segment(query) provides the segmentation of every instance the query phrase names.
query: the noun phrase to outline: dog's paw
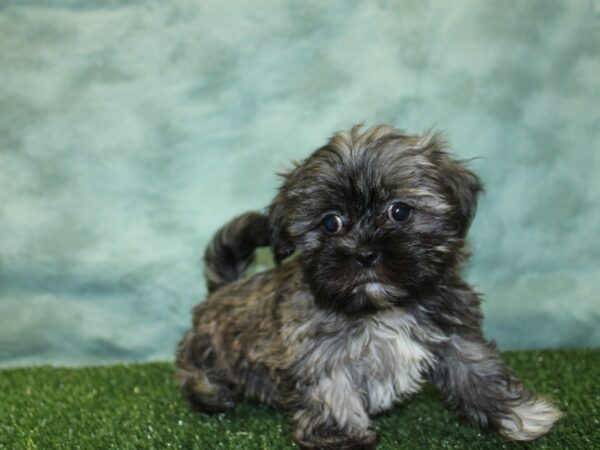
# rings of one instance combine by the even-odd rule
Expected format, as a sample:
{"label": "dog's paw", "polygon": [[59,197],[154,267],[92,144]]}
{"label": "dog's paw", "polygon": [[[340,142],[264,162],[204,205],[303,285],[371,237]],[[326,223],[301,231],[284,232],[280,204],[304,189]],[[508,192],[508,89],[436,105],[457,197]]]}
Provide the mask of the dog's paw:
{"label": "dog's paw", "polygon": [[562,412],[541,398],[532,398],[532,399],[510,408],[511,412],[510,416],[500,420],[500,427],[499,432],[504,436],[509,439],[517,441],[531,441],[549,432],[555,422],[563,416]]}
{"label": "dog's paw", "polygon": [[368,430],[360,436],[352,436],[340,433],[322,434],[307,436],[303,439],[298,441],[299,447],[304,450],[374,450],[377,446],[379,442],[379,436],[377,432],[373,430]]}
{"label": "dog's paw", "polygon": [[209,414],[224,412],[235,408],[235,399],[232,390],[224,384],[210,379],[205,373],[200,371],[193,372],[181,370],[178,374],[180,381],[182,392],[195,410]]}

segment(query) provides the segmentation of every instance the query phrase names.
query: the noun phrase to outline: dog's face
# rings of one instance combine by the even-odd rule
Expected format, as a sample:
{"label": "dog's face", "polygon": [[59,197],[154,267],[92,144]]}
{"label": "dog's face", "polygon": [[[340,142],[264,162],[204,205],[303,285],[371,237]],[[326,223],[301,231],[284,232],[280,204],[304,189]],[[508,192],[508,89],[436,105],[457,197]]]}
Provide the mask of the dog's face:
{"label": "dog's face", "polygon": [[284,183],[269,210],[273,249],[278,262],[298,249],[305,278],[320,304],[350,313],[358,313],[386,308],[416,298],[421,293],[434,289],[441,277],[455,269],[461,258],[464,239],[475,211],[477,196],[481,189],[479,179],[460,162],[453,159],[443,151],[443,144],[437,135],[418,137],[406,135],[389,127],[379,126],[360,133],[358,126],[347,132],[339,133],[284,177]]}

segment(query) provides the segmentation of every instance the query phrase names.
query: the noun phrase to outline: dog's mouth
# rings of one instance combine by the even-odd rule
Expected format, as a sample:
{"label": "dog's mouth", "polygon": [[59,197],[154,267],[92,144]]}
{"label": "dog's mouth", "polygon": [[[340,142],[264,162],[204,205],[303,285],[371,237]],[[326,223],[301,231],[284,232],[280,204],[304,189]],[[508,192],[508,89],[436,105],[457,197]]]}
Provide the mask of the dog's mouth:
{"label": "dog's mouth", "polygon": [[370,297],[379,299],[392,298],[400,298],[405,297],[409,294],[405,290],[397,286],[392,285],[376,280],[366,280],[358,283],[352,288],[352,293],[356,294],[364,292]]}
{"label": "dog's mouth", "polygon": [[385,284],[380,281],[376,279],[366,279],[358,281],[353,285],[352,289],[352,293],[356,293],[361,292],[365,290],[369,290],[376,289],[383,286]]}
{"label": "dog's mouth", "polygon": [[356,274],[353,285],[353,290],[363,289],[367,289],[369,288],[374,289],[380,286],[388,284],[381,280],[376,271],[372,269],[366,269]]}
{"label": "dog's mouth", "polygon": [[355,293],[361,290],[363,290],[369,293],[374,293],[379,292],[385,289],[385,285],[379,281],[372,280],[374,281],[367,281],[358,283],[354,286],[353,291]]}
{"label": "dog's mouth", "polygon": [[377,272],[372,269],[368,269],[358,273],[355,278],[355,286],[361,286],[372,283],[384,284],[380,279]]}

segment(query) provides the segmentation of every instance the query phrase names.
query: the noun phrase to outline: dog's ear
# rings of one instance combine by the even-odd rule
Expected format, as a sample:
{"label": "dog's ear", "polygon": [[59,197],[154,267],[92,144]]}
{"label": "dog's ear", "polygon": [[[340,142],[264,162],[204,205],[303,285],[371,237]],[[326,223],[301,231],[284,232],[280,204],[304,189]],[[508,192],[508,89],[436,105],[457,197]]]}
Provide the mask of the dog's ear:
{"label": "dog's ear", "polygon": [[480,180],[467,166],[467,161],[460,161],[454,160],[448,157],[447,183],[449,187],[453,192],[458,206],[459,213],[456,217],[458,233],[461,238],[465,237],[470,227],[476,212],[479,194],[483,191],[483,186]]}
{"label": "dog's ear", "polygon": [[278,265],[286,258],[294,253],[295,247],[287,231],[286,220],[285,195],[282,188],[271,204],[268,209],[268,213],[270,232],[271,247],[275,260]]}
{"label": "dog's ear", "polygon": [[483,186],[477,175],[468,168],[469,160],[456,160],[445,151],[446,144],[444,139],[439,132],[426,136],[424,150],[430,159],[434,161],[439,169],[439,178],[441,183],[447,187],[453,200],[457,206],[457,213],[454,218],[457,233],[461,238],[465,238],[476,212],[479,194],[483,191]]}
{"label": "dog's ear", "polygon": [[278,173],[283,181],[276,196],[268,208],[267,214],[269,222],[271,247],[275,261],[278,265],[286,258],[292,255],[295,250],[295,245],[289,231],[289,212],[290,201],[288,193],[292,191],[299,171],[300,164],[296,162],[290,171]]}

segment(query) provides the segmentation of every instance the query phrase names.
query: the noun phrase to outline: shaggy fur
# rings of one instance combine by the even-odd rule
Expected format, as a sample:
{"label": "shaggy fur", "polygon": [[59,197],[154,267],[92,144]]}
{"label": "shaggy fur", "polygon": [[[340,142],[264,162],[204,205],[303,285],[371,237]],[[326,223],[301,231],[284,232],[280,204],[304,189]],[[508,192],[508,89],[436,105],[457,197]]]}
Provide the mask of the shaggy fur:
{"label": "shaggy fur", "polygon": [[[205,255],[210,296],[194,309],[193,326],[180,343],[177,356],[178,376],[183,392],[196,408],[209,412],[228,410],[242,396],[285,409],[295,427],[295,438],[303,449],[373,449],[379,437],[370,426],[369,418],[390,408],[430,380],[473,425],[496,430],[511,440],[530,440],[547,433],[561,412],[527,390],[502,361],[493,345],[481,333],[480,298],[459,275],[460,264],[468,257],[463,249],[467,232],[474,215],[481,183],[465,164],[448,156],[439,135],[411,136],[386,126],[378,126],[363,132],[357,127],[339,134],[284,176],[284,181],[266,216],[250,212],[231,221],[216,234]],[[251,260],[255,247],[270,242],[279,267],[247,278],[238,279]]]}

